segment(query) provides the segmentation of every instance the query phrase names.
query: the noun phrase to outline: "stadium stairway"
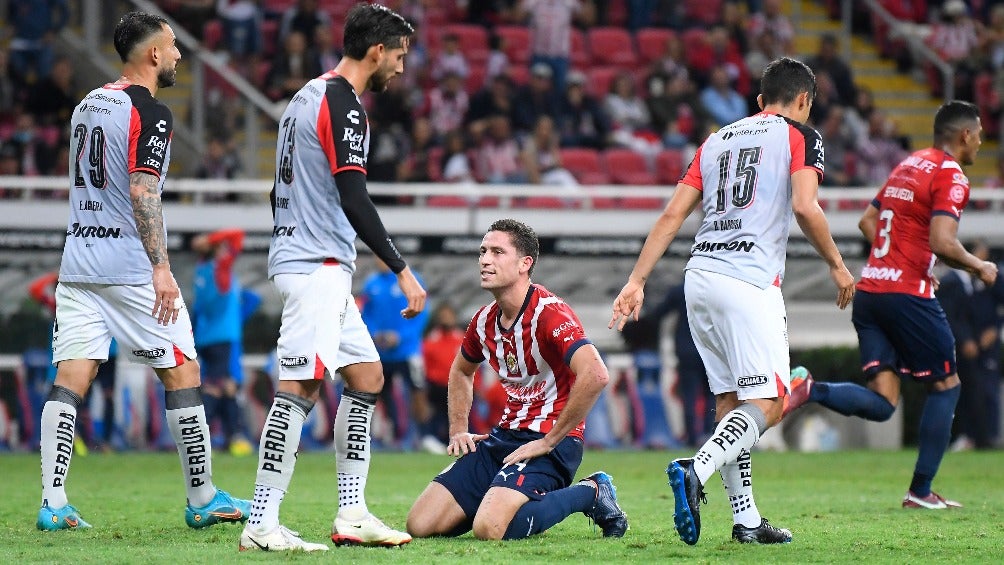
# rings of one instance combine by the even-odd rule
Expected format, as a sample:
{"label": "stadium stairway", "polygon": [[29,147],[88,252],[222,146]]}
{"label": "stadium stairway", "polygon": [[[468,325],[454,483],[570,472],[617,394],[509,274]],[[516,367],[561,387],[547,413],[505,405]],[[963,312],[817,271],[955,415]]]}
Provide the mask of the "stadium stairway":
{"label": "stadium stairway", "polygon": [[[892,118],[897,124],[900,133],[909,137],[914,150],[925,147],[931,143],[931,130],[934,115],[942,101],[931,97],[927,86],[910,75],[898,72],[893,61],[881,58],[875,45],[862,36],[854,35],[851,41],[851,57],[849,61],[856,83],[864,85],[873,91],[876,106]],[[819,37],[825,33],[830,33],[840,36],[842,30],[840,21],[829,19],[824,5],[816,0],[797,0],[797,10],[792,9],[792,3],[786,3],[786,9],[793,22],[797,34],[795,42],[796,53],[803,58],[817,52]],[[996,157],[999,143],[985,140],[976,163],[966,169],[975,187],[980,185],[983,179],[994,175]]]}

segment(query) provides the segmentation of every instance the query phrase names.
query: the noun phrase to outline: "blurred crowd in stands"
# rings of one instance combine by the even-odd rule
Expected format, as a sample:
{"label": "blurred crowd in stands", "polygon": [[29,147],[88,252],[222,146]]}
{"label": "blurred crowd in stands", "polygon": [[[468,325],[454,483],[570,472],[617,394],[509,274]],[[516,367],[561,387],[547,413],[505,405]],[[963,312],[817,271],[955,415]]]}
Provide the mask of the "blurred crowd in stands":
{"label": "blurred crowd in stands", "polygon": [[[371,181],[524,183],[572,186],[579,184],[674,184],[699,143],[711,131],[757,110],[758,79],[766,63],[783,54],[803,57],[817,73],[818,91],[810,121],[826,139],[826,186],[877,185],[911,147],[892,119],[875,105],[871,91],[856,83],[835,36],[821,35],[815,54],[795,53],[795,27],[782,10],[782,0],[386,0],[413,23],[417,31],[402,76],[385,93],[364,95],[372,128],[368,173]],[[307,81],[339,61],[343,16],[356,0],[158,0],[165,11],[280,106]],[[8,45],[0,50],[0,174],[40,175],[64,174],[69,156],[67,121],[78,98],[93,86],[75,75],[73,61],[54,52],[52,38],[67,22],[66,0],[27,0],[9,3]],[[930,46],[955,66],[957,96],[979,102],[990,138],[997,134],[1004,80],[1004,4],[994,0],[880,0],[893,15],[916,25]],[[184,174],[204,178],[233,178],[244,175],[235,136],[244,115],[241,96],[210,70],[207,89],[207,149],[199,162],[184,164]],[[933,96],[942,88],[940,74],[915,58],[883,21],[856,13],[882,53],[928,74]],[[1004,182],[1001,174],[974,184],[1000,187]],[[537,205],[565,206],[567,200],[542,197]],[[445,198],[440,204],[468,205],[467,200]],[[832,15],[839,14],[839,1],[827,0]],[[186,116],[186,108],[173,108],[176,116]]]}

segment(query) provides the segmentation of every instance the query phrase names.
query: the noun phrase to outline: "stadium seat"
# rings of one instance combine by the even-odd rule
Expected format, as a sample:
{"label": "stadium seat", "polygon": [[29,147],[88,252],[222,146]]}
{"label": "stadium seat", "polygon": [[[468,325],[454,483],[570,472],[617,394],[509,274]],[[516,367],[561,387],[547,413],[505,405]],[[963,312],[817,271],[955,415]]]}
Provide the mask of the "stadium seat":
{"label": "stadium seat", "polygon": [[571,31],[570,61],[572,68],[583,69],[588,67],[590,63],[590,57],[586,45],[586,38],[584,34],[581,30],[573,28]]}
{"label": "stadium seat", "polygon": [[626,27],[629,15],[629,10],[626,0],[608,0],[606,8],[606,21],[607,25],[618,27]]}
{"label": "stadium seat", "polygon": [[[581,201],[577,200],[565,199],[553,196],[530,196],[532,197],[518,198],[513,198],[513,206],[518,207],[548,209],[572,209],[581,207]],[[549,189],[554,187],[548,187]]]}
{"label": "stadium seat", "polygon": [[530,33],[528,28],[524,26],[518,26],[507,25],[495,27],[494,33],[503,39],[504,51],[509,59],[510,65],[526,65],[530,59]]}
{"label": "stadium seat", "polygon": [[703,27],[707,27],[721,22],[721,14],[722,0],[684,0],[684,16],[690,25],[699,25]]}
{"label": "stadium seat", "polygon": [[472,95],[484,87],[485,83],[487,68],[483,65],[470,65],[468,75],[464,81],[464,87],[468,95]]}
{"label": "stadium seat", "polygon": [[521,86],[528,84],[529,80],[529,67],[524,64],[522,65],[510,65],[507,71],[508,76],[514,84]]}
{"label": "stadium seat", "polygon": [[638,53],[640,58],[643,63],[650,63],[657,60],[662,57],[666,50],[666,45],[670,37],[676,35],[672,30],[661,28],[645,28],[638,30],[635,36],[638,46]]}
{"label": "stadium seat", "polygon": [[596,27],[588,29],[588,38],[592,65],[616,65],[633,68],[639,62],[630,33],[625,28],[603,27]]}
{"label": "stadium seat", "polygon": [[609,93],[611,84],[616,76],[623,70],[621,68],[613,66],[602,66],[590,68],[587,72],[587,92],[601,101]]}
{"label": "stadium seat", "polygon": [[452,24],[444,27],[442,31],[442,35],[453,34],[458,37],[460,48],[465,58],[471,66],[482,63],[487,60],[488,54],[488,47],[487,34],[485,28],[479,25],[467,24]]}
{"label": "stadium seat", "polygon": [[677,184],[683,173],[683,157],[679,150],[667,150],[662,151],[657,154],[655,162],[656,174],[657,179],[660,184],[671,185]]}
{"label": "stadium seat", "polygon": [[223,30],[221,21],[218,18],[205,23],[203,27],[203,46],[210,50],[215,50],[219,48],[223,48],[222,42]]}
{"label": "stadium seat", "polygon": [[263,56],[270,59],[274,56],[274,54],[282,47],[278,45],[279,21],[266,19],[262,23],[261,27],[262,33]]}
{"label": "stadium seat", "polygon": [[601,161],[599,152],[593,149],[583,148],[561,148],[560,153],[563,167],[570,171],[582,185],[590,185],[609,184],[610,180],[609,176],[604,169]]}
{"label": "stadium seat", "polygon": [[641,154],[629,149],[619,148],[612,148],[604,151],[602,157],[605,167],[614,183],[619,184],[642,185],[654,185],[658,184],[656,176],[649,170],[644,158]]}

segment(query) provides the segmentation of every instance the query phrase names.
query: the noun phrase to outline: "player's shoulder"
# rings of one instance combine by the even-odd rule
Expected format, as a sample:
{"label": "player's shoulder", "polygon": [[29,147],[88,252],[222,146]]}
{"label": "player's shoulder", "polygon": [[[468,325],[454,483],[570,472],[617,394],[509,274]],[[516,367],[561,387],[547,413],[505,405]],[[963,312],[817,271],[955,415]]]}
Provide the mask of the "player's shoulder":
{"label": "player's shoulder", "polygon": [[822,140],[822,138],[818,131],[809,125],[781,116],[790,131],[796,132],[804,138],[807,143],[810,141]]}

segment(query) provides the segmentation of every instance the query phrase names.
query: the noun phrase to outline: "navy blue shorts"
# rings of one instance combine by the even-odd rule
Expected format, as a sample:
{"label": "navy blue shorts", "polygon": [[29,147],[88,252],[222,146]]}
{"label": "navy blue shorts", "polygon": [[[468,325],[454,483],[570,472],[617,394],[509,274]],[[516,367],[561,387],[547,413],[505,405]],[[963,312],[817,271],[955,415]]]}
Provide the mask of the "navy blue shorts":
{"label": "navy blue shorts", "polygon": [[863,372],[869,379],[882,370],[889,369],[922,382],[936,381],[956,373],[955,341],[945,314],[937,300],[896,293],[873,293],[857,291],[853,300],[852,320],[857,332]]}
{"label": "navy blue shorts", "polygon": [[569,436],[562,440],[550,454],[525,462],[502,467],[504,458],[520,446],[543,437],[542,433],[527,431],[501,429],[497,427],[492,429],[488,439],[478,442],[476,451],[463,456],[433,479],[450,490],[471,523],[489,487],[505,487],[521,492],[533,500],[539,500],[544,494],[565,488],[572,484],[583,455],[583,444],[580,439]]}
{"label": "navy blue shorts", "polygon": [[230,370],[230,365],[232,348],[232,344],[228,342],[221,342],[197,348],[197,354],[199,359],[201,370],[202,380],[208,384],[221,384],[224,379],[231,377]]}

